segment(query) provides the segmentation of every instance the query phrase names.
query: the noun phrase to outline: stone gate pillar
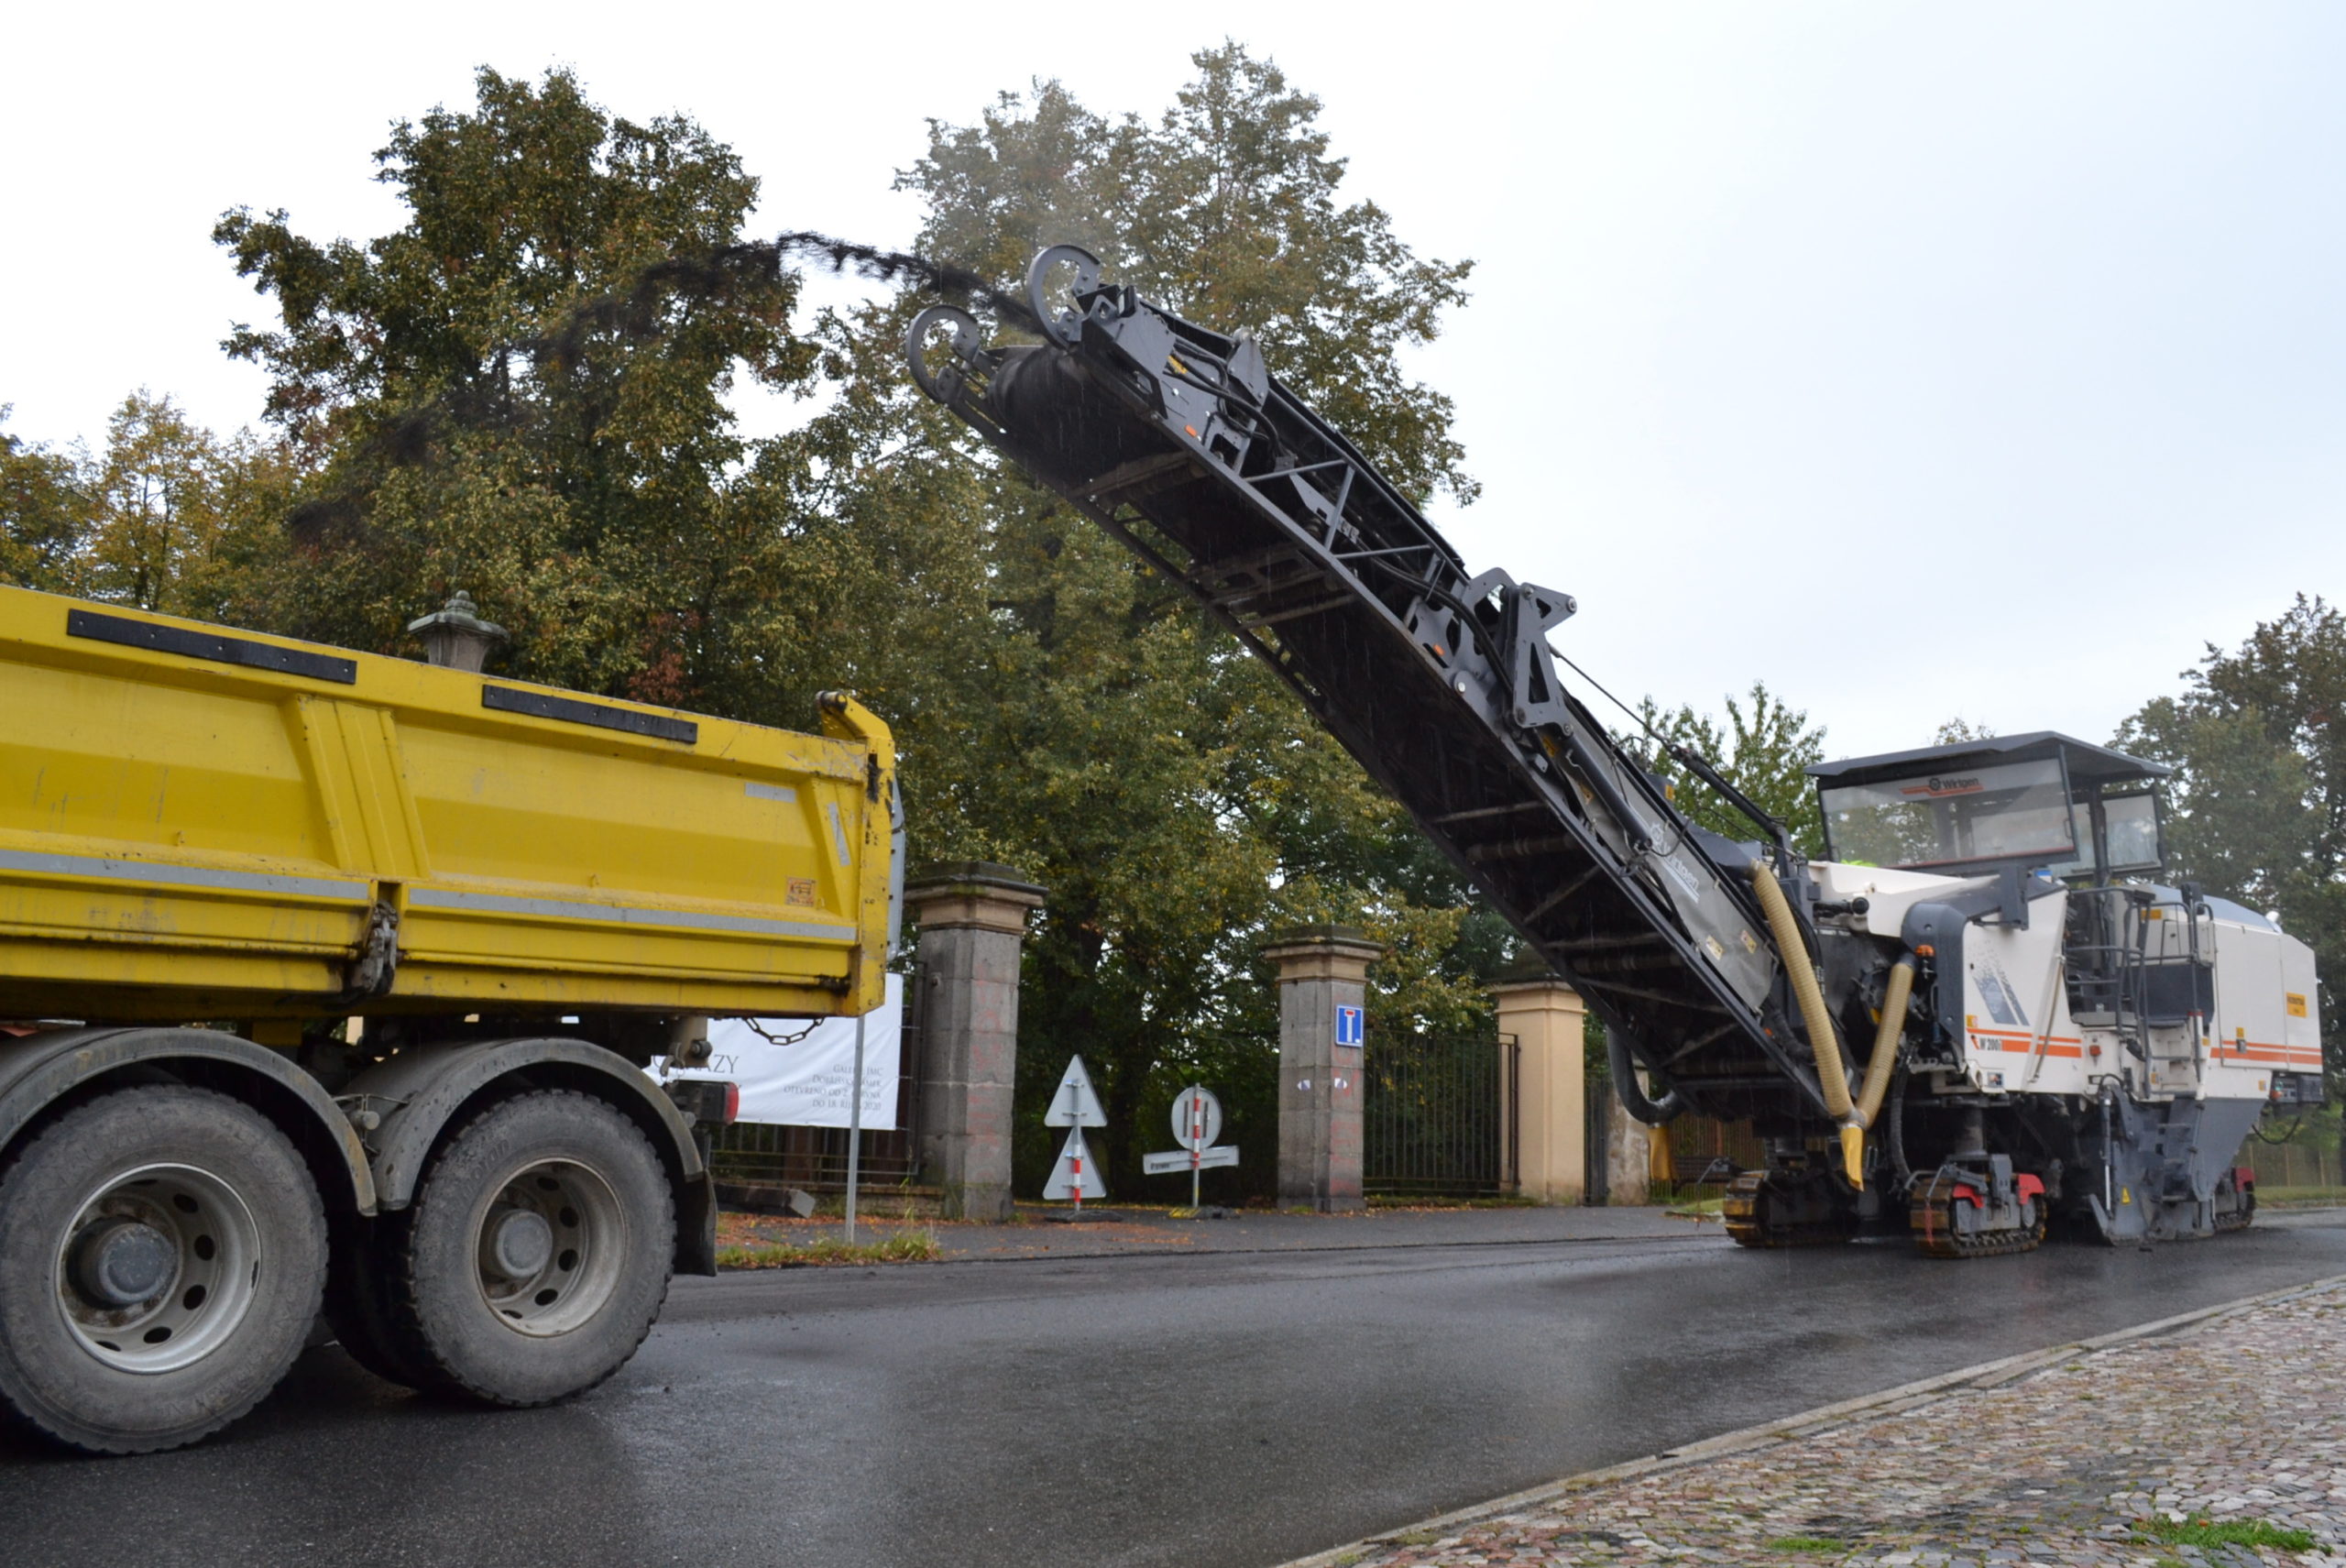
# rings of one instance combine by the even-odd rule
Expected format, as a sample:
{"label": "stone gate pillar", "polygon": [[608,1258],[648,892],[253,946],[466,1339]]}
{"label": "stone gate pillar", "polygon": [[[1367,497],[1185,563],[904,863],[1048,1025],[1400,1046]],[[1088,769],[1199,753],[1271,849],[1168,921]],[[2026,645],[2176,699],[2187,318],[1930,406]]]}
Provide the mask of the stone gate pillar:
{"label": "stone gate pillar", "polygon": [[941,1189],[945,1216],[1000,1223],[1011,1218],[1011,1135],[1021,950],[1028,914],[1045,903],[1044,890],[1011,868],[989,862],[961,861],[924,867],[905,886],[905,915],[919,927],[916,976],[922,1029],[915,1136],[922,1181]]}
{"label": "stone gate pillar", "polygon": [[1363,1208],[1362,1065],[1365,1055],[1365,994],[1366,969],[1384,950],[1352,927],[1310,927],[1283,934],[1265,948],[1265,956],[1277,963],[1280,1006],[1280,1049],[1278,1200],[1282,1207],[1304,1207],[1321,1212],[1354,1212]]}
{"label": "stone gate pillar", "polygon": [[1656,1131],[1631,1118],[1615,1095],[1608,1107],[1606,1152],[1608,1192],[1607,1202],[1614,1205],[1645,1205],[1650,1201]]}
{"label": "stone gate pillar", "polygon": [[1579,1204],[1585,1197],[1587,1167],[1584,1048],[1585,1007],[1580,995],[1565,981],[1540,968],[1501,981],[1492,988],[1502,1041],[1501,1084],[1507,1085],[1507,1036],[1514,1037],[1516,1051],[1512,1101],[1504,1106],[1515,1126],[1518,1192],[1541,1203]]}

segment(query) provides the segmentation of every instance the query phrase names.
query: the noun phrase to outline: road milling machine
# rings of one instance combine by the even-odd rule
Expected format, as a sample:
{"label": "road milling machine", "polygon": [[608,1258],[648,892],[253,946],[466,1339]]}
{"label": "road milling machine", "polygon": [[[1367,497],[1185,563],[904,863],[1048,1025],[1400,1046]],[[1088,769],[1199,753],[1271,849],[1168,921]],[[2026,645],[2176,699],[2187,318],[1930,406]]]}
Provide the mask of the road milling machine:
{"label": "road milling machine", "polygon": [[1623,1102],[1649,1124],[1688,1112],[1752,1125],[1769,1157],[1733,1184],[1725,1205],[1734,1239],[1758,1247],[1836,1240],[1906,1226],[1927,1254],[1959,1258],[2033,1249],[2052,1224],[2110,1243],[2203,1236],[2249,1223],[2253,1179],[2231,1161],[2265,1106],[2319,1100],[2321,1059],[2311,952],[2269,920],[2194,886],[2163,884],[2158,766],[2048,732],[1856,760],[1815,769],[1831,858],[1805,861],[1784,829],[1698,755],[1674,747],[1672,758],[1751,821],[1747,840],[1705,831],[1560,679],[1549,637],[1577,608],[1571,595],[1466,565],[1403,493],[1272,374],[1257,341],[1190,324],[1109,280],[1090,253],[1058,245],[1037,254],[1006,318],[1041,341],[991,344],[969,312],[937,305],[912,323],[905,349],[915,380],[1012,462],[1099,522],[1268,664],[1604,1022]]}

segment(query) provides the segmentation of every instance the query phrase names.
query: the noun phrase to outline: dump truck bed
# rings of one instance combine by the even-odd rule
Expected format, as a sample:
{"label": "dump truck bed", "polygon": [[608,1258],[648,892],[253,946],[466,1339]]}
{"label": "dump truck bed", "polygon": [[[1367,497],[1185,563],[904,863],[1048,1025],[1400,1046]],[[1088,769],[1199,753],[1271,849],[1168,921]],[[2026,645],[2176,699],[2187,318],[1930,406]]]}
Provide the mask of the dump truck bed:
{"label": "dump truck bed", "polygon": [[0,1018],[232,1019],[395,1013],[570,1014],[591,1010],[766,1015],[853,1014],[879,1003],[888,934],[893,749],[886,728],[849,699],[826,699],[822,737],[795,733],[16,589],[0,588]]}

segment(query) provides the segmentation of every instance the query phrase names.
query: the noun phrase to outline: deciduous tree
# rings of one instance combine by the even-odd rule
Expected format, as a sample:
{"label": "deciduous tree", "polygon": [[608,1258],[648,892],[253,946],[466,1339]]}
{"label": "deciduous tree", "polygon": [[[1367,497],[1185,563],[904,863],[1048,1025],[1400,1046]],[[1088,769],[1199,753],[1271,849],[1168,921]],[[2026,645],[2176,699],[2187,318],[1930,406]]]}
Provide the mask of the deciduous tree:
{"label": "deciduous tree", "polygon": [[[53,592],[72,591],[79,554],[90,526],[90,506],[73,458],[0,429],[0,582]],[[12,408],[0,403],[0,422],[5,422]]]}
{"label": "deciduous tree", "polygon": [[274,326],[238,328],[225,346],[271,373],[267,415],[317,461],[291,518],[293,549],[258,605],[279,629],[367,648],[401,648],[404,621],[459,587],[515,633],[509,667],[519,674],[637,698],[762,713],[771,698],[775,648],[805,634],[792,553],[790,454],[749,449],[724,399],[740,374],[785,392],[811,386],[815,349],[788,327],[795,277],[709,264],[736,241],[758,187],[731,150],[681,116],[633,122],[593,105],[566,71],[534,84],[482,70],[473,107],[397,126],[376,162],[408,213],[403,227],[366,243],[304,238],[284,211],[229,213],[214,234],[276,309]]}
{"label": "deciduous tree", "polygon": [[[929,753],[959,782],[930,842],[982,847],[1049,883],[1052,901],[1034,943],[1022,1024],[1023,1100],[1040,1107],[1068,1053],[1084,1052],[1118,1126],[1148,1125],[1184,1079],[1201,1073],[1231,1091],[1233,1135],[1272,1146],[1271,986],[1254,952],[1271,928],[1299,921],[1359,922],[1394,952],[1376,972],[1370,1025],[1383,1036],[1473,1025],[1487,1014],[1479,980],[1503,959],[1510,940],[1386,798],[1272,677],[1084,517],[992,463],[966,433],[931,422],[925,430],[993,476],[985,540],[992,652],[971,663],[955,707],[974,718],[959,749]],[[1463,301],[1466,264],[1419,258],[1373,203],[1348,199],[1312,98],[1235,44],[1193,55],[1197,74],[1157,119],[1095,115],[1056,82],[998,98],[974,125],[933,124],[929,150],[899,181],[926,205],[922,250],[1011,281],[1042,245],[1069,240],[1093,249],[1118,280],[1204,325],[1255,333],[1278,375],[1353,438],[1406,490],[1472,498],[1446,398],[1405,375],[1400,351],[1435,335],[1443,312]],[[1038,1168],[1050,1147],[1039,1126],[1023,1127],[1025,1164]],[[1116,1142],[1117,1163],[1132,1179],[1135,1145]]]}
{"label": "deciduous tree", "polygon": [[1629,744],[1648,756],[1650,768],[1671,785],[1676,806],[1700,826],[1740,841],[1762,836],[1751,820],[1693,774],[1650,738],[1654,736],[1698,753],[1754,803],[1786,825],[1794,847],[1806,855],[1822,856],[1825,847],[1814,789],[1804,769],[1823,760],[1824,727],[1810,728],[1806,711],[1792,709],[1756,679],[1743,699],[1725,697],[1726,726],[1685,705],[1666,712],[1650,696],[1639,705],[1645,738],[1626,737]]}
{"label": "deciduous tree", "polygon": [[2209,646],[2200,664],[2183,673],[2184,691],[2149,702],[2121,727],[2113,744],[2176,770],[2167,787],[2169,874],[2199,882],[2209,891],[2278,913],[2285,928],[2313,947],[2322,981],[2323,1035],[2334,1100],[2346,1086],[2346,1037],[2338,1016],[2338,976],[2346,973],[2346,615],[2322,599],[2300,595],[2285,613],[2258,625],[2236,650]]}

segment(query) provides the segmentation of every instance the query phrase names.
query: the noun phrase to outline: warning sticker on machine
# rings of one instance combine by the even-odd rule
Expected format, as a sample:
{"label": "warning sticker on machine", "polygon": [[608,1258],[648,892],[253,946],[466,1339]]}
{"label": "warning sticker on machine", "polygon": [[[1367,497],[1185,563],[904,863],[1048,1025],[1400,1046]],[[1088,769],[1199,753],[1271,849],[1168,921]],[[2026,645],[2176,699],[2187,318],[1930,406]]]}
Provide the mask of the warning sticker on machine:
{"label": "warning sticker on machine", "polygon": [[818,904],[817,883],[813,878],[789,878],[785,901],[792,905],[815,906]]}
{"label": "warning sticker on machine", "polygon": [[2306,996],[2299,993],[2285,993],[2287,1014],[2294,1017],[2303,1018],[2308,1015],[2308,1004]]}

